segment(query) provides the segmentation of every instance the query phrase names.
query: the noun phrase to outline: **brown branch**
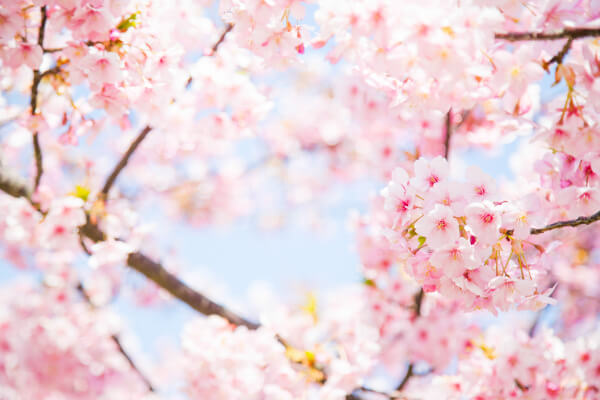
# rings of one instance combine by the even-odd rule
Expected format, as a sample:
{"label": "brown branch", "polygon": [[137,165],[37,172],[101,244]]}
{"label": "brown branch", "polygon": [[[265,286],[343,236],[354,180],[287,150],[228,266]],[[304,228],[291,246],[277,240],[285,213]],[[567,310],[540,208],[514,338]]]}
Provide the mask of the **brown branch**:
{"label": "brown branch", "polygon": [[[209,54],[206,55],[213,56],[214,56],[220,46],[224,41],[228,33],[233,29],[234,25],[230,23],[227,23],[224,30],[221,34],[217,41],[214,43]],[[189,88],[191,85],[193,81],[193,77],[191,76],[190,75],[186,82],[185,87],[185,88]]]}
{"label": "brown branch", "polygon": [[558,64],[562,64],[564,58],[567,54],[569,51],[571,47],[571,45],[574,39],[570,36],[568,39],[561,50],[549,60],[543,62],[543,67],[547,70],[550,65],[556,62]]}
{"label": "brown branch", "polygon": [[[33,192],[37,191],[43,172],[43,163],[41,147],[39,141],[38,133],[37,131],[32,134],[32,138],[36,169],[36,174],[34,180]],[[37,68],[33,72],[33,78],[30,101],[31,115],[34,116],[37,112],[38,94],[39,84],[43,76]],[[47,7],[43,6],[40,10],[41,14],[41,21],[38,33],[38,44],[43,50],[43,45],[47,20]]]}
{"label": "brown branch", "polygon": [[383,397],[390,400],[399,400],[402,398],[397,395],[379,391],[366,387],[362,386],[362,387],[357,388],[350,394],[346,395],[345,400],[362,400],[362,397],[358,393],[362,392],[366,393],[375,394]]}
{"label": "brown branch", "polygon": [[[160,264],[139,252],[135,252],[128,255],[127,265],[153,281],[159,286],[195,310],[205,315],[218,315],[236,325],[242,325],[252,329],[257,329],[259,324],[252,322],[241,317],[209,299],[205,296],[188,286],[178,278],[167,270]],[[39,205],[31,200],[31,193],[26,184],[18,178],[10,176],[4,169],[0,169],[0,190],[13,197],[21,197],[26,199],[33,205],[35,209],[41,212]],[[100,230],[98,226],[92,223],[88,217],[86,224],[79,228],[80,233],[95,243],[106,239],[106,235]]]}
{"label": "brown branch", "polygon": [[452,133],[452,109],[451,109],[447,112],[445,120],[445,129],[444,150],[444,158],[448,159],[449,154],[450,150],[450,141]]}
{"label": "brown branch", "polygon": [[107,179],[101,191],[100,197],[106,199],[110,190],[117,178],[121,171],[124,169],[133,153],[135,152],[138,147],[152,129],[149,125],[143,128],[143,129],[131,144],[127,150],[114,168],[112,172]]}
{"label": "brown branch", "polygon": [[140,252],[129,253],[127,260],[127,265],[139,272],[175,297],[182,301],[200,313],[207,315],[219,315],[233,324],[239,326],[245,326],[250,329],[257,329],[259,324],[252,322],[241,317],[224,307],[214,302],[188,286],[158,263],[155,262]]}
{"label": "brown branch", "polygon": [[47,6],[45,5],[40,9],[41,15],[41,20],[40,27],[38,31],[38,38],[37,42],[39,46],[43,49],[44,49],[44,45],[43,45],[45,33],[45,29],[47,21]]}
{"label": "brown branch", "polygon": [[553,32],[518,32],[496,33],[494,38],[509,41],[523,41],[532,40],[536,41],[553,40],[567,39],[569,38],[573,40],[588,37],[600,36],[600,28],[566,28],[562,30]]}
{"label": "brown branch", "polygon": [[228,33],[233,29],[234,25],[230,23],[228,23],[225,28],[221,35],[217,41],[212,47],[211,49],[212,51],[211,55],[217,52],[217,51],[219,47],[224,41]]}
{"label": "brown branch", "polygon": [[[530,233],[534,235],[541,234],[548,231],[565,227],[575,227],[581,225],[588,225],[600,220],[600,210],[594,214],[590,216],[581,216],[575,219],[571,220],[560,221],[553,223],[541,228],[531,228]],[[508,231],[507,233],[512,234],[512,231]]]}
{"label": "brown branch", "polygon": [[415,316],[418,317],[421,315],[421,309],[422,303],[424,296],[424,290],[421,288],[417,294],[415,295],[414,308]]}
{"label": "brown branch", "polygon": [[40,183],[43,172],[43,163],[41,147],[39,141],[38,132],[34,132],[32,136],[32,140],[33,144],[35,161],[36,167],[36,175],[35,175],[33,191],[36,191]]}
{"label": "brown branch", "polygon": [[411,362],[408,366],[407,371],[404,377],[398,386],[397,385],[396,391],[400,392],[404,389],[410,379],[414,374],[414,369],[413,371],[414,366]]}
{"label": "brown branch", "polygon": [[26,183],[19,177],[15,174],[8,170],[0,164],[0,190],[13,197],[19,198],[20,197],[27,199],[31,204],[31,192]]}
{"label": "brown branch", "polygon": [[[131,368],[135,371],[145,384],[150,392],[155,392],[155,389],[152,384],[149,380],[142,372],[137,366],[131,357],[123,347],[119,337],[115,334],[111,335],[111,339],[115,344],[117,348],[127,361]],[[76,288],[91,308],[96,308],[88,294],[85,290],[81,282],[79,282]]]}

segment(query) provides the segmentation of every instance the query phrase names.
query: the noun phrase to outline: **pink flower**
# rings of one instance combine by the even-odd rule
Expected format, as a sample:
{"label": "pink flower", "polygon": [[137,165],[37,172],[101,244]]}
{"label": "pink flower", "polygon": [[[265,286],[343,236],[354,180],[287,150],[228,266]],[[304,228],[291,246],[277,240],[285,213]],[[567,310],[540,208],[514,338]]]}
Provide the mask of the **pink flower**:
{"label": "pink flower", "polygon": [[486,201],[470,204],[465,210],[468,225],[471,229],[476,237],[478,242],[488,244],[492,244],[498,241],[500,237],[499,229],[501,225],[501,218],[497,212],[494,205],[490,201]]}
{"label": "pink flower", "polygon": [[456,215],[460,215],[466,206],[465,195],[465,189],[463,184],[446,180],[435,185],[428,194],[425,200],[425,207],[429,207],[433,203],[438,203],[450,207],[455,214]]}
{"label": "pink flower", "polygon": [[465,269],[473,269],[477,267],[477,263],[474,256],[473,248],[465,238],[459,238],[456,242],[445,246],[435,251],[434,252],[429,261],[432,265],[439,269],[442,269],[445,274],[450,277],[455,277],[463,275]]}
{"label": "pink flower", "polygon": [[80,68],[91,78],[90,83],[101,87],[103,83],[116,84],[122,79],[122,73],[120,69],[120,60],[117,54],[110,52],[104,52],[100,54],[90,54],[82,60]]}
{"label": "pink flower", "polygon": [[450,245],[456,241],[459,237],[459,226],[450,208],[442,205],[436,204],[432,211],[425,215],[415,224],[415,228],[418,234],[426,238],[426,242],[431,249],[439,249],[445,246]]}
{"label": "pink flower", "polygon": [[598,188],[586,187],[581,187],[571,186],[564,189],[558,193],[557,198],[558,203],[568,210],[567,211],[569,218],[575,218],[581,216],[588,216],[600,210],[600,194]]}
{"label": "pink flower", "polygon": [[467,191],[466,195],[475,201],[492,200],[496,200],[497,187],[494,181],[490,176],[486,174],[479,168],[475,166],[469,166],[466,171],[467,184],[466,182]]}
{"label": "pink flower", "polygon": [[447,178],[449,174],[449,166],[447,160],[440,156],[439,156],[429,161],[423,158],[418,159],[414,164],[415,177],[413,178],[415,186],[416,186],[424,190],[430,189],[439,182]]}
{"label": "pink flower", "polygon": [[26,43],[20,43],[17,47],[9,49],[5,58],[4,61],[9,67],[16,68],[25,65],[32,69],[38,69],[42,61],[43,53],[42,49],[38,44]]}
{"label": "pink flower", "polygon": [[121,89],[110,83],[105,83],[102,87],[101,91],[95,94],[90,101],[90,104],[98,108],[103,109],[110,115],[116,118],[120,118],[127,112],[128,100],[122,89]]}

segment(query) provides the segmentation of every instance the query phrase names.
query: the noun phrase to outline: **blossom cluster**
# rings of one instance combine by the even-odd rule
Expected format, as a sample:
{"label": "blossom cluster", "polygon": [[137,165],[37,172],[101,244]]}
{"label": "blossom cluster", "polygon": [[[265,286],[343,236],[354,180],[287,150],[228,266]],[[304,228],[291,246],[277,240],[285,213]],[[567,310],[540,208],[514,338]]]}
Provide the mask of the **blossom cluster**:
{"label": "blossom cluster", "polygon": [[89,304],[77,299],[77,294],[68,290],[48,287],[36,290],[29,286],[18,285],[11,289],[3,288],[0,309],[0,396],[4,399],[112,399],[116,398],[131,399],[145,399],[148,394],[147,388],[122,354],[112,338],[117,332],[118,326],[114,316],[107,311],[92,310]]}
{"label": "blossom cluster", "polygon": [[418,394],[419,398],[432,399],[443,397],[449,399],[471,398],[484,400],[501,398],[530,399],[597,399],[600,388],[598,349],[600,344],[597,331],[573,341],[565,342],[550,331],[545,331],[532,338],[522,331],[513,333],[503,329],[492,328],[485,336],[475,343],[468,356],[461,361],[456,375],[439,376],[419,386],[415,385],[411,393]]}
{"label": "blossom cluster", "polygon": [[530,229],[535,221],[544,221],[537,213],[535,198],[523,205],[501,201],[494,180],[477,168],[467,169],[467,183],[450,180],[447,161],[440,156],[432,160],[420,159],[414,163],[414,171],[410,174],[403,169],[396,169],[391,181],[382,193],[385,200],[384,207],[388,214],[388,224],[383,228],[396,257],[404,261],[406,272],[420,283],[426,292],[438,291],[447,296],[460,299],[466,309],[486,308],[493,311],[504,310],[515,305],[525,308],[537,309],[552,301],[548,296],[551,291],[544,291],[538,285],[538,277],[546,272],[541,255],[543,250],[530,241]]}

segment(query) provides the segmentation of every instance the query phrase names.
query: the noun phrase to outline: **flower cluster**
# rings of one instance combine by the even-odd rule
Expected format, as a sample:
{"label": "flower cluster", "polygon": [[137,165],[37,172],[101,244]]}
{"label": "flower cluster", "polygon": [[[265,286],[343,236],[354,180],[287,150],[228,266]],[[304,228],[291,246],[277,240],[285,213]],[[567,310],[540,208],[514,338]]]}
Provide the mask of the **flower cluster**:
{"label": "flower cluster", "polygon": [[488,308],[493,311],[506,310],[513,305],[536,309],[552,301],[548,296],[549,292],[542,292],[537,283],[539,275],[544,273],[546,268],[541,264],[540,249],[530,241],[530,230],[532,223],[536,222],[536,210],[534,201],[521,205],[501,201],[494,181],[478,168],[467,169],[467,183],[450,180],[447,161],[440,156],[432,160],[420,159],[415,162],[412,177],[403,169],[396,169],[391,181],[382,193],[385,200],[384,207],[389,216],[386,235],[396,256],[404,261],[407,273],[415,278],[427,292],[438,291],[447,296],[460,299],[466,309]]}
{"label": "flower cluster", "polygon": [[0,313],[0,396],[4,399],[112,399],[116,398],[131,399],[143,399],[148,393],[144,384],[117,347],[111,336],[115,334],[117,326],[114,317],[106,311],[93,311],[88,304],[77,299],[75,293],[53,288],[35,290],[28,286],[18,285],[11,289],[3,288]]}
{"label": "flower cluster", "polygon": [[457,399],[468,398],[485,400],[502,398],[527,399],[597,399],[600,388],[598,349],[600,345],[598,331],[572,342],[564,342],[549,331],[545,331],[531,339],[524,331],[519,331],[514,334],[504,329],[490,329],[485,338],[474,343],[469,355],[461,361],[457,375],[440,376],[411,388],[411,392],[425,399],[435,399],[441,396],[448,399]]}
{"label": "flower cluster", "polygon": [[249,49],[254,53],[260,56],[267,62],[274,64],[285,64],[290,58],[294,59],[299,54],[304,53],[308,31],[300,25],[293,25],[291,19],[301,20],[305,15],[304,0],[279,0],[266,2],[259,0],[227,0],[219,2],[219,8],[222,18],[227,22],[234,25],[232,34],[232,38],[240,47]]}
{"label": "flower cluster", "polygon": [[277,342],[271,332],[261,329],[255,332],[243,327],[235,327],[219,317],[211,317],[189,323],[184,330],[182,342],[184,354],[184,371],[186,379],[186,391],[191,398],[211,398],[216,400],[253,399],[272,399],[291,400],[299,397],[304,387],[304,379],[292,367],[287,357],[284,346]]}

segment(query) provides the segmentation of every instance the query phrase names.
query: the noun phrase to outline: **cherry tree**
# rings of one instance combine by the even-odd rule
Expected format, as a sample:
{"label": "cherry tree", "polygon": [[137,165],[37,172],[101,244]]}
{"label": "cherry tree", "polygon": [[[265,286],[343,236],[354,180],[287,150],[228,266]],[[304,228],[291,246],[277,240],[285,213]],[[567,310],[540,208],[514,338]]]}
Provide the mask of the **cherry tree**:
{"label": "cherry tree", "polygon": [[[387,399],[600,399],[600,238],[600,15],[598,0],[221,0],[0,0],[0,134],[0,247],[5,263],[30,278],[4,284],[0,297],[0,399],[134,399],[378,400]],[[320,223],[326,219],[323,204],[334,189],[366,181],[381,189],[376,195],[363,194],[367,210],[347,216],[355,237],[363,281],[312,297],[303,308],[267,293],[254,309],[216,302],[209,287],[184,279],[185,262],[163,250],[145,219],[149,209],[173,222],[198,227],[229,225],[248,218],[263,229],[278,229],[294,216]],[[122,341],[122,324],[109,302],[120,292],[130,293],[140,307],[156,307],[167,301],[184,303],[198,314],[182,329],[180,344],[155,365],[141,362]],[[466,155],[470,152],[505,152],[505,179],[493,179]],[[134,285],[123,277],[132,269],[140,279]],[[261,149],[260,155],[243,149],[250,144]],[[496,315],[497,324],[481,322]]]}

